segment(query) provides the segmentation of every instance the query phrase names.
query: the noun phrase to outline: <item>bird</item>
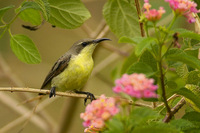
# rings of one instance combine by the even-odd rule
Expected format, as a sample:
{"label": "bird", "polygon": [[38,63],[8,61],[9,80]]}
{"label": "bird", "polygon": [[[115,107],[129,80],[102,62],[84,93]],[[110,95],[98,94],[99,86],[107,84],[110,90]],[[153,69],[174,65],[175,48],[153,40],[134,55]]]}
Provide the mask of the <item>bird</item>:
{"label": "bird", "polygon": [[[56,61],[51,69],[47,75],[41,87],[41,89],[45,89],[49,87],[50,89],[49,98],[56,95],[56,90],[63,91],[72,91],[79,94],[84,94],[87,96],[84,100],[84,105],[87,101],[87,99],[94,100],[95,100],[95,98],[93,94],[89,92],[80,91],[81,88],[83,88],[87,81],[93,69],[94,63],[92,56],[95,49],[98,44],[103,41],[109,40],[111,39],[105,38],[101,38],[99,39],[83,39],[78,41],[73,44],[69,50]],[[44,95],[40,93],[39,95]]]}

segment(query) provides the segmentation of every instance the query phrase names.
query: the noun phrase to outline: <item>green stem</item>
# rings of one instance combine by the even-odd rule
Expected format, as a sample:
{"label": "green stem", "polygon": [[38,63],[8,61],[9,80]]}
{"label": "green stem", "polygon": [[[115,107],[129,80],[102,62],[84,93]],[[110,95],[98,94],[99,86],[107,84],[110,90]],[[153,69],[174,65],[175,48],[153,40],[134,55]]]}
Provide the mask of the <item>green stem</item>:
{"label": "green stem", "polygon": [[155,32],[157,39],[158,40],[159,40],[158,31],[157,33],[156,23],[155,22],[153,23]]}
{"label": "green stem", "polygon": [[11,31],[10,30],[10,26],[17,18],[19,14],[18,12],[13,19],[8,23],[4,25],[0,26],[0,28],[5,28],[2,33],[1,32],[0,39],[1,39],[7,30],[8,30],[11,37],[12,37]]}
{"label": "green stem", "polygon": [[148,28],[147,23],[145,23],[145,28],[146,36],[149,37]]}
{"label": "green stem", "polygon": [[5,25],[1,25],[0,28],[5,28],[7,26]]}
{"label": "green stem", "polygon": [[173,26],[175,21],[178,16],[174,13],[174,16],[170,24],[167,29],[167,33],[165,35],[163,40],[161,44],[165,44],[164,43],[169,34],[169,30],[171,30],[172,26]]}
{"label": "green stem", "polygon": [[174,16],[168,28],[166,29],[170,30],[174,24],[175,21],[178,16],[174,13]]}
{"label": "green stem", "polygon": [[163,54],[161,58],[162,60],[166,54],[172,46],[174,44],[173,41],[167,49],[165,53],[164,52],[164,56]]}
{"label": "green stem", "polygon": [[0,40],[1,39],[7,30],[7,26],[3,31],[0,36]]}
{"label": "green stem", "polygon": [[6,25],[8,28],[9,29],[11,24],[15,21],[20,13],[17,13],[13,19],[7,24]]}

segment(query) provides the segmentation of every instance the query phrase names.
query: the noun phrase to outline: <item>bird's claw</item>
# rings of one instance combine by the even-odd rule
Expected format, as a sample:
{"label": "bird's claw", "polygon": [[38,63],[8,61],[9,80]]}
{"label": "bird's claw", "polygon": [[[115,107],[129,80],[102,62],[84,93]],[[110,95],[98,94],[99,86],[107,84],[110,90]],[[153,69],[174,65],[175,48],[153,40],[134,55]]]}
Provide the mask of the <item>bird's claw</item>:
{"label": "bird's claw", "polygon": [[87,91],[87,95],[85,99],[84,100],[84,104],[86,107],[87,99],[90,99],[92,103],[92,101],[97,99],[95,97],[92,93],[88,92]]}
{"label": "bird's claw", "polygon": [[50,90],[49,97],[50,99],[53,95],[55,98],[56,94],[56,89],[55,91],[56,87],[52,87]]}

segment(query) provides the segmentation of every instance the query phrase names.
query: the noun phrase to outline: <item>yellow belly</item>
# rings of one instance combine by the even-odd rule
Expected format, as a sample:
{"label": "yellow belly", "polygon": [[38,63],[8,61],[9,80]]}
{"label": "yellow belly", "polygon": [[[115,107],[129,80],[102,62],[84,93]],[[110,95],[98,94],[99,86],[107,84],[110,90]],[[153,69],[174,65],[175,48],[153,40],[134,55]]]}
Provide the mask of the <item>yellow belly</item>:
{"label": "yellow belly", "polygon": [[88,79],[92,71],[94,63],[93,64],[93,60],[91,56],[83,55],[79,54],[78,56],[72,56],[72,58],[70,60],[68,67],[60,74],[52,79],[51,86],[56,86],[56,87],[59,91],[76,90],[74,89],[78,90],[82,88],[84,86]]}

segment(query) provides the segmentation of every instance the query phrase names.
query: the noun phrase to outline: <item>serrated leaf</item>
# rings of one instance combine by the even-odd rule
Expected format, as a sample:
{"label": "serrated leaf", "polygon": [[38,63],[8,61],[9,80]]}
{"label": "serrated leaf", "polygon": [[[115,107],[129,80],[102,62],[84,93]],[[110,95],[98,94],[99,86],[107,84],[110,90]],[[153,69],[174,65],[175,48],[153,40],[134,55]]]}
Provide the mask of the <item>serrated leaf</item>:
{"label": "serrated leaf", "polygon": [[14,5],[11,5],[0,9],[0,19],[2,22],[2,17],[4,16],[5,12],[6,12],[10,9],[14,7]]}
{"label": "serrated leaf", "polygon": [[28,37],[24,35],[12,35],[10,41],[10,45],[12,50],[18,58],[20,60],[25,63],[32,64],[36,64],[41,62],[41,58],[39,53],[37,49],[32,40]]}
{"label": "serrated leaf", "polygon": [[186,64],[183,64],[179,65],[177,68],[176,66],[176,71],[179,77],[184,78],[185,78],[185,77],[188,73],[188,69]]}
{"label": "serrated leaf", "polygon": [[176,92],[176,93],[185,97],[186,99],[187,97],[186,102],[187,102],[191,104],[196,108],[198,108],[199,111],[200,107],[200,98],[191,91],[189,89],[185,88],[182,88],[177,91]]}
{"label": "serrated leaf", "polygon": [[[185,87],[198,97],[200,97],[200,90],[199,86],[191,84],[186,84]],[[189,103],[190,103],[190,106],[196,111],[200,112],[200,108],[197,106],[196,105],[194,102],[188,99],[185,100]]]}
{"label": "serrated leaf", "polygon": [[140,55],[145,51],[143,50],[150,49],[151,49],[151,45],[152,47],[154,42],[155,44],[156,40],[157,39],[150,37],[146,38],[142,38],[144,39],[138,43],[135,48],[135,53],[138,57]]}
{"label": "serrated leaf", "polygon": [[186,82],[187,84],[191,84],[198,85],[198,84],[200,81],[200,76],[199,78],[200,72],[198,71],[192,71],[187,74]]}
{"label": "serrated leaf", "polygon": [[21,19],[26,22],[29,22],[33,25],[40,25],[42,21],[41,18],[40,12],[38,10],[32,9],[25,9],[27,10],[23,10],[19,15],[20,19]]}
{"label": "serrated leaf", "polygon": [[50,6],[48,0],[35,0],[35,1],[39,6],[43,14],[45,20],[48,21],[50,17]]}
{"label": "serrated leaf", "polygon": [[21,12],[27,9],[31,9],[40,10],[40,8],[38,4],[32,1],[25,1],[27,2],[23,2],[19,11],[20,12]]}
{"label": "serrated leaf", "polygon": [[127,74],[138,73],[142,73],[146,75],[148,77],[149,77],[155,74],[155,73],[151,67],[151,66],[148,65],[148,64],[140,62],[135,62],[137,63],[133,63],[129,68],[127,71]]}
{"label": "serrated leaf", "polygon": [[104,17],[112,32],[113,32],[119,37],[125,36],[130,37],[139,36],[140,34],[139,23],[138,18],[137,11],[134,4],[130,4],[127,0],[108,0],[106,4],[104,5],[103,9],[103,13]]}
{"label": "serrated leaf", "polygon": [[197,40],[200,40],[200,35],[192,31],[184,29],[178,28],[180,29],[175,29],[174,31],[179,33],[178,36],[179,37],[189,38]]}
{"label": "serrated leaf", "polygon": [[154,70],[152,71],[157,71],[157,62],[155,58],[153,56],[149,51],[150,50],[145,50],[141,56],[140,57],[139,62],[142,62],[148,64],[150,66],[152,66],[150,67]]}
{"label": "serrated leaf", "polygon": [[200,87],[196,85],[190,84],[186,84],[186,86],[185,87],[191,91],[196,95],[200,97]]}
{"label": "serrated leaf", "polygon": [[170,125],[174,126],[178,129],[183,130],[181,131],[193,128],[197,127],[193,124],[193,123],[187,120],[183,119],[176,119],[178,120],[174,120],[170,121]]}
{"label": "serrated leaf", "polygon": [[73,29],[78,27],[80,26],[91,16],[89,12],[82,2],[79,0],[49,0],[50,8],[50,17],[49,21],[51,24],[61,28],[69,29]]}
{"label": "serrated leaf", "polygon": [[176,48],[169,50],[166,55],[166,59],[170,61],[179,61],[184,63],[194,68],[196,68],[200,70],[200,61],[196,58],[187,54],[183,51],[179,49],[174,49]]}

